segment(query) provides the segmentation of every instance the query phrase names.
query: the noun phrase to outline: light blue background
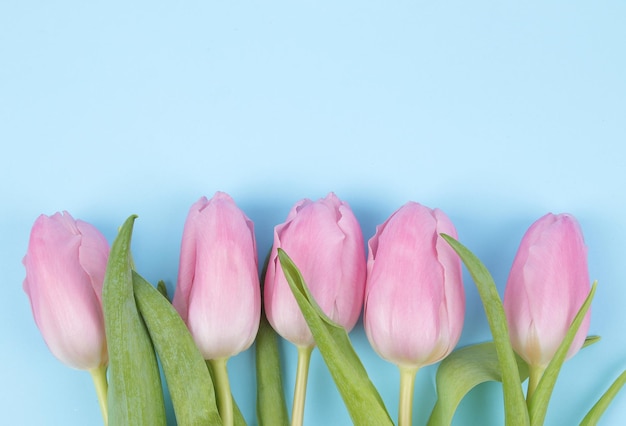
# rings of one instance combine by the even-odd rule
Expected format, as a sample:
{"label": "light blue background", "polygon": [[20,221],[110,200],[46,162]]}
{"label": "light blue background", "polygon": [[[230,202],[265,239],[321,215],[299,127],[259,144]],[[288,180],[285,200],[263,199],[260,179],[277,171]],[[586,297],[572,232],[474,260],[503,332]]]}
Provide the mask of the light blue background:
{"label": "light blue background", "polygon": [[[152,282],[163,278],[173,291],[183,224],[188,208],[198,197],[226,190],[255,223],[260,257],[270,248],[273,226],[284,220],[291,205],[302,197],[317,199],[332,190],[352,205],[368,240],[378,224],[409,199],[445,210],[457,226],[460,238],[490,267],[501,292],[521,236],[532,222],[548,211],[573,213],[581,223],[588,243],[591,278],[600,280],[589,333],[602,335],[602,340],[567,362],[557,383],[546,425],[576,424],[626,364],[625,180],[626,104],[626,5],[622,2],[516,2],[472,1],[432,5],[425,2],[259,2],[111,3],[4,1],[0,6],[0,199],[0,261],[3,283],[0,310],[1,423],[31,425],[100,425],[100,414],[89,374],[65,367],[49,353],[35,325],[21,284],[25,273],[20,261],[26,250],[30,227],[39,214],[64,210],[99,227],[111,242],[118,227],[130,213],[138,213],[133,246],[137,267]],[[312,362],[305,419],[307,425],[350,424],[349,418],[317,351]],[[461,405],[455,425],[501,425],[501,387],[489,383],[474,390]],[[352,334],[357,350],[394,419],[396,415],[398,375],[394,367],[380,360],[371,350],[360,325]],[[229,362],[234,394],[250,424],[255,424],[253,355],[250,350]],[[491,339],[474,284],[466,275],[467,315],[460,346]],[[416,387],[414,425],[424,425],[433,404],[435,366],[420,371]],[[626,394],[624,390],[605,414],[602,425],[616,425],[626,418]],[[295,363],[294,348],[284,343],[286,395],[291,402]]]}

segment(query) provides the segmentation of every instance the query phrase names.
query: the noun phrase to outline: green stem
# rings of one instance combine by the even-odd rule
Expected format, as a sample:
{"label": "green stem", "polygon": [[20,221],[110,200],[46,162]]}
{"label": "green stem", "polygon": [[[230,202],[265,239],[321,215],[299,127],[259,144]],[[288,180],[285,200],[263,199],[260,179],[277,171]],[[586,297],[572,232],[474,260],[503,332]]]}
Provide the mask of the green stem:
{"label": "green stem", "polygon": [[410,426],[412,423],[412,415],[413,401],[415,377],[419,368],[417,367],[404,367],[400,366],[400,393],[398,426]]}
{"label": "green stem", "polygon": [[298,346],[297,371],[292,411],[292,415],[291,426],[302,426],[303,422],[307,383],[311,354],[314,346],[302,347]]}
{"label": "green stem", "polygon": [[104,425],[107,426],[108,424],[108,404],[107,399],[108,385],[106,373],[107,369],[106,365],[90,370],[89,371],[93,380],[101,411],[103,419]]}
{"label": "green stem", "polygon": [[530,401],[532,395],[537,387],[538,384],[542,377],[546,367],[534,365],[529,365],[529,379],[527,391],[527,396],[526,398],[527,402]]}
{"label": "green stem", "polygon": [[224,426],[234,426],[233,402],[228,375],[227,366],[228,357],[223,359],[209,360],[207,361],[212,369],[214,376],[218,405],[218,410]]}

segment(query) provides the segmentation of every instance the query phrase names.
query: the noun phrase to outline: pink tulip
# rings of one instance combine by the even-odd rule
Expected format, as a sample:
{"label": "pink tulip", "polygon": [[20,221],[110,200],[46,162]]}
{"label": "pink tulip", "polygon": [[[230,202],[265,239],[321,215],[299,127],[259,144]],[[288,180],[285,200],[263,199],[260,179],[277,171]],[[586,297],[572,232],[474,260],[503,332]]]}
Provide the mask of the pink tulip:
{"label": "pink tulip", "polygon": [[183,232],[177,288],[172,303],[187,325],[197,345],[205,359],[224,359],[243,351],[251,345],[257,333],[260,319],[260,289],[254,225],[236,205],[231,196],[218,191],[210,201],[203,197],[190,208]]}
{"label": "pink tulip", "polygon": [[439,234],[444,233],[456,238],[456,230],[446,215],[439,209],[432,210],[417,203],[409,202],[396,211],[386,222],[377,227],[376,234],[369,240],[368,273],[364,314],[364,325],[367,336],[372,346],[381,357],[399,366],[407,368],[417,368],[440,361],[451,352],[460,338],[464,318],[465,300],[460,259],[454,251]]}
{"label": "pink tulip", "polygon": [[[555,215],[550,213],[537,220],[528,230],[522,240],[511,269],[504,295],[504,307],[507,317],[513,347],[519,355],[532,365],[545,367],[550,362],[563,339],[573,319],[589,293],[590,285],[587,263],[587,251],[579,225],[573,216],[565,214]],[[567,356],[571,357],[582,347],[589,327],[590,315],[589,310],[578,331]]]}
{"label": "pink tulip", "polygon": [[74,220],[68,212],[62,212],[49,217],[44,215],[39,216],[35,222],[31,231],[28,249],[23,261],[27,272],[22,286],[29,297],[35,321],[52,353],[61,361],[70,367],[86,370],[93,370],[108,364],[108,359],[101,300],[103,283],[109,250],[108,243],[102,234],[93,226],[80,220]]}
{"label": "pink tulip", "polygon": [[366,272],[364,243],[360,227],[348,204],[340,200],[334,193],[329,193],[326,198],[313,202],[307,199],[302,200],[295,204],[284,223],[274,227],[274,242],[266,274],[264,291],[266,315],[273,328],[283,337],[298,346],[305,347],[314,345],[314,340],[310,331],[285,278],[277,256],[277,248],[282,248],[291,258],[299,269],[315,300],[325,314],[348,330],[352,330],[358,319],[362,306]]}

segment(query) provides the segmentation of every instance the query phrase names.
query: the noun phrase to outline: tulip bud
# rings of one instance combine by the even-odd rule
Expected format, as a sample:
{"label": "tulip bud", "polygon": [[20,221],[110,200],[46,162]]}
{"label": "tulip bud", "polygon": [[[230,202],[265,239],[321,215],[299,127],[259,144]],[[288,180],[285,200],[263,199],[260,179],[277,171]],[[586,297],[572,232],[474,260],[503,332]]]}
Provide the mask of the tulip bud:
{"label": "tulip bud", "polygon": [[23,287],[29,298],[35,321],[52,353],[61,361],[71,367],[84,370],[92,370],[106,365],[108,360],[101,300],[103,283],[109,251],[108,243],[102,234],[93,226],[80,220],[74,220],[68,212],[62,212],[49,217],[44,215],[38,217],[32,228],[27,252],[23,260],[26,271]]}
{"label": "tulip bud", "polygon": [[364,243],[360,227],[348,204],[342,201],[333,193],[329,193],[326,198],[313,202],[307,199],[302,200],[295,204],[288,215],[286,222],[275,227],[274,232],[274,241],[266,274],[264,291],[266,315],[273,328],[284,338],[298,346],[305,347],[314,345],[314,339],[291,291],[278,260],[277,249],[282,248],[290,257],[299,269],[310,291],[321,310],[333,320],[349,331],[353,328],[357,321],[362,307],[366,272]]}
{"label": "tulip bud", "polygon": [[[566,214],[555,215],[550,213],[537,220],[528,230],[522,240],[511,269],[504,295],[504,306],[513,347],[517,353],[531,365],[545,367],[551,360],[565,336],[572,321],[588,295],[590,288],[590,283],[587,264],[587,251],[579,225],[573,216]],[[589,327],[590,315],[588,311],[567,354],[568,359],[582,347]]]}
{"label": "tulip bud", "polygon": [[172,303],[187,325],[204,359],[224,359],[243,351],[251,345],[257,333],[260,319],[260,290],[254,225],[236,205],[231,197],[218,191],[210,201],[203,197],[190,208],[184,228],[181,249],[177,288]]}
{"label": "tulip bud", "polygon": [[456,230],[446,215],[439,209],[432,210],[417,203],[409,202],[396,211],[388,220],[378,227],[374,236],[369,240],[368,273],[364,314],[364,327],[371,345],[381,357],[401,367],[418,368],[440,361],[451,352],[460,338],[464,318],[465,300],[460,259],[454,251],[439,234],[445,233],[456,238]]}

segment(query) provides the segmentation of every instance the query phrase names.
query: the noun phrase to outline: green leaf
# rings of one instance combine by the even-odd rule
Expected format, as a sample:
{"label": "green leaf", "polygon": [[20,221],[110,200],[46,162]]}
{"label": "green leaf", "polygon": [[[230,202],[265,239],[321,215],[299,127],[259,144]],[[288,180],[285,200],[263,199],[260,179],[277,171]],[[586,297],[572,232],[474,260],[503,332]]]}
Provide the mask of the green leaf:
{"label": "green leaf", "polygon": [[608,407],[621,388],[626,384],[626,371],[624,371],[613,383],[586,415],[580,424],[582,426],[592,426],[596,425],[602,415]]}
{"label": "green leaf", "polygon": [[283,391],[277,336],[263,313],[262,314],[259,329],[255,342],[256,358],[257,390],[257,419],[260,426],[285,426],[289,425],[289,419]]}
{"label": "green leaf", "polygon": [[498,360],[501,367],[505,410],[505,421],[507,425],[529,425],[529,416],[521,385],[515,354],[511,346],[506,319],[503,306],[493,279],[486,267],[476,256],[458,241],[448,235],[440,234],[458,254],[468,270],[476,285],[483,304],[493,338]]}
{"label": "green leaf", "polygon": [[140,312],[144,320],[156,349],[169,390],[178,426],[214,425],[218,426],[222,424],[217,408],[215,394],[211,377],[204,360],[185,324],[175,309],[162,294],[138,274],[134,271],[133,278],[135,298]]}
{"label": "green leaf", "polygon": [[351,344],[346,330],[326,316],[319,307],[310,293],[297,267],[282,249],[278,249],[278,255],[283,271],[291,289],[313,335],[316,343],[342,397],[354,424],[359,425],[394,425],[378,392],[371,382],[366,371]]}
{"label": "green leaf", "polygon": [[[503,382],[494,342],[487,342],[469,346],[455,350],[441,362],[437,370],[436,383],[438,398],[430,417],[428,425],[432,426],[445,425],[450,425],[458,406],[464,397],[476,386],[482,383],[490,381]],[[521,383],[529,377],[529,369],[527,363],[516,354],[516,359]],[[600,336],[588,336],[582,348],[592,345],[600,340]]]}
{"label": "green leaf", "polygon": [[[495,345],[492,341],[469,346],[456,350],[443,360],[437,369],[436,384],[438,398],[428,423],[429,426],[450,425],[458,405],[467,393],[476,386],[482,383],[490,381],[502,382],[502,376]],[[528,376],[528,366],[522,358],[516,357],[520,381],[524,381]]]}
{"label": "green leaf", "polygon": [[130,250],[130,244],[133,225],[136,216],[132,215],[125,221],[111,247],[103,287],[103,307],[109,359],[108,417],[110,425],[150,425],[157,426],[166,424],[166,418],[160,374],[155,353],[147,330],[138,312],[134,297]]}
{"label": "green leaf", "polygon": [[543,424],[552,392],[562,365],[565,359],[570,346],[575,337],[577,331],[581,324],[590,305],[596,290],[597,282],[594,282],[586,299],[574,319],[564,339],[542,376],[535,390],[528,401],[528,410],[532,426],[538,426]]}
{"label": "green leaf", "polygon": [[166,285],[164,281],[163,280],[159,280],[157,284],[157,289],[162,296],[169,301],[170,301],[169,298]]}
{"label": "green leaf", "polygon": [[593,335],[594,336],[587,336],[584,343],[583,344],[582,348],[585,348],[600,341],[601,338],[602,337]]}
{"label": "green leaf", "polygon": [[239,408],[237,403],[236,402],[233,397],[233,414],[234,426],[247,426],[247,424],[244,417]]}

